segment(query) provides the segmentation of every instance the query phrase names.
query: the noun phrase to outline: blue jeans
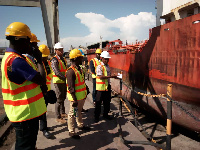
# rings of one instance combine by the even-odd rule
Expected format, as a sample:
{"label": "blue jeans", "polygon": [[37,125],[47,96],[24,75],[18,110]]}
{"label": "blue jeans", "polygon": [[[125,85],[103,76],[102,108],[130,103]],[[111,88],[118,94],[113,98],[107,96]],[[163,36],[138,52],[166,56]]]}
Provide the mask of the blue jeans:
{"label": "blue jeans", "polygon": [[93,78],[93,91],[92,95],[93,99],[93,102],[96,102],[96,78]]}
{"label": "blue jeans", "polygon": [[21,122],[13,122],[12,125],[14,128],[16,133],[16,137],[15,150],[35,150],[37,138],[39,126],[39,117],[36,117],[36,118],[29,120]]}

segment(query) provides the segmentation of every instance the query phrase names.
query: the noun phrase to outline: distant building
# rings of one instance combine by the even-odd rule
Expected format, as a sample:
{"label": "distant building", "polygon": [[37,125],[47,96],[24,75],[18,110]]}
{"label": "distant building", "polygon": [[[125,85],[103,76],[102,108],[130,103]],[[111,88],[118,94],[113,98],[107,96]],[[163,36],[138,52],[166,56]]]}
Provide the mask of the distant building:
{"label": "distant building", "polygon": [[4,55],[7,47],[0,47],[0,55]]}

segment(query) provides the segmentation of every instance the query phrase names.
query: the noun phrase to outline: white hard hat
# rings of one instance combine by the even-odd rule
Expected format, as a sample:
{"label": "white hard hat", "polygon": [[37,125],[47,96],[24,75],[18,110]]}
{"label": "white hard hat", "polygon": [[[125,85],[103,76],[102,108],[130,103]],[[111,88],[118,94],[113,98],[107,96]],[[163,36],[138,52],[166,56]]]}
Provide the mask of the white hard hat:
{"label": "white hard hat", "polygon": [[100,57],[107,58],[111,58],[109,53],[107,51],[103,51],[100,56]]}
{"label": "white hard hat", "polygon": [[59,49],[64,48],[62,44],[59,42],[55,44],[54,49]]}

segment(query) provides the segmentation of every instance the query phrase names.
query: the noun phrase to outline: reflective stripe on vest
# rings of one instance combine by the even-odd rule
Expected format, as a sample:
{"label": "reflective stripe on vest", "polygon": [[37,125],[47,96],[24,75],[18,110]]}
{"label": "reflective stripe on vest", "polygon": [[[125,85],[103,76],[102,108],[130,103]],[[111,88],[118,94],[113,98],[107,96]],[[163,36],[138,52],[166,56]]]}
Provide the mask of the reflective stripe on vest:
{"label": "reflective stripe on vest", "polygon": [[[85,82],[83,76],[83,74],[82,74],[75,68],[71,66],[68,70],[70,69],[70,68],[74,70],[76,76],[75,85],[75,95],[77,99],[78,100],[82,100],[86,98],[87,92]],[[66,83],[67,87],[67,96],[69,101],[73,101],[72,94],[71,96],[69,89],[68,91],[68,86]],[[67,84],[67,79],[66,82]]]}
{"label": "reflective stripe on vest", "polygon": [[[67,64],[67,63],[65,59],[64,60],[66,64],[66,66],[65,65],[62,61],[63,60],[60,60],[57,56],[53,56],[58,60],[59,65],[59,69],[61,73],[65,76],[65,71],[66,73],[67,67],[66,68]],[[58,76],[57,77],[53,71],[53,83],[65,83],[65,81],[61,80]]]}
{"label": "reflective stripe on vest", "polygon": [[[98,59],[96,58],[90,60],[94,61],[93,62],[95,69],[95,73],[96,71],[97,66],[100,64],[100,63]],[[93,72],[92,74],[92,78],[96,78],[96,76]]]}
{"label": "reflective stripe on vest", "polygon": [[12,66],[8,66],[10,59],[14,57],[14,58],[19,57],[22,59],[26,60],[26,59],[19,55],[15,53],[11,52],[6,52],[2,60],[1,66],[2,76],[2,93],[4,104],[5,111],[8,117],[11,122],[20,122],[34,118],[40,116],[46,112],[46,106],[42,92],[40,86],[30,81],[26,81],[21,84],[17,84],[13,82],[10,81],[8,77],[7,70]]}
{"label": "reflective stripe on vest", "polygon": [[[96,80],[96,90],[101,91],[107,91],[108,89],[108,79],[100,79],[97,75]],[[107,76],[107,71],[105,66],[101,64],[101,66],[103,70],[102,69],[103,73],[103,76]]]}

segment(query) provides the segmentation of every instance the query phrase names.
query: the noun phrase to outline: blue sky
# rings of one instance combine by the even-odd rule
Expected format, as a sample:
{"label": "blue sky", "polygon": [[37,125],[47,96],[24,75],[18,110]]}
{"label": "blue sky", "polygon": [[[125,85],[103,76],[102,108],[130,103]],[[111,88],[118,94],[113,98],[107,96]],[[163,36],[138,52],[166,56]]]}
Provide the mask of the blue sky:
{"label": "blue sky", "polygon": [[[80,45],[84,46],[99,42],[102,35],[103,41],[108,40],[114,40],[120,38],[125,42],[126,39],[130,43],[135,42],[136,39],[143,40],[148,38],[148,29],[154,27],[156,23],[156,8],[155,10],[156,4],[155,0],[59,0],[59,17],[60,39],[65,47],[66,52],[72,44],[75,48]],[[35,33],[39,40],[42,40],[39,44],[46,44],[46,39],[42,17],[40,8],[26,7],[4,6],[0,6],[0,47],[4,46],[8,46],[8,42],[5,39],[5,30],[8,25],[13,22],[22,22],[28,25],[33,33]]]}

